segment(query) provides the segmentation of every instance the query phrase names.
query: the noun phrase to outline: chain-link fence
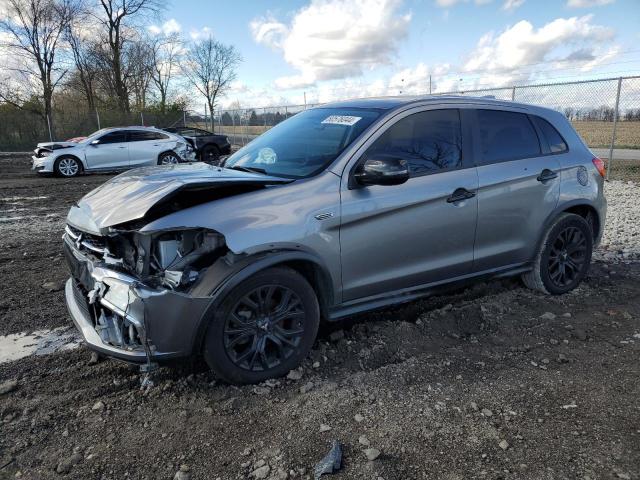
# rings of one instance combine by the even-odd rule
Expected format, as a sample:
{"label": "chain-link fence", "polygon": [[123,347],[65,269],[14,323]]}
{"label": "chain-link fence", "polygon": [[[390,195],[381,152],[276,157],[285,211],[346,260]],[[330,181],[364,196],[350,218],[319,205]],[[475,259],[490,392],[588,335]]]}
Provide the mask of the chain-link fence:
{"label": "chain-link fence", "polygon": [[[499,99],[547,106],[565,114],[593,152],[607,162],[609,179],[640,179],[640,76],[627,77],[566,83],[528,85],[449,92],[438,92],[437,95],[491,96]],[[144,109],[140,112],[127,113],[105,108],[89,109],[81,105],[56,105],[50,119],[0,103],[0,151],[30,151],[38,141],[61,140],[87,135],[100,128],[115,126],[143,125],[160,127],[187,126],[210,130],[227,135],[232,143],[241,146],[287,118],[318,104],[280,106],[260,108],[247,108],[215,111],[213,115],[181,110],[160,111],[153,109]]]}
{"label": "chain-link fence", "polygon": [[166,127],[190,122],[192,116],[181,110],[172,110],[163,112],[156,110],[144,110],[136,112],[123,112],[115,109],[99,108],[90,110],[81,106],[55,106],[50,118],[4,104],[0,104],[0,152],[15,152],[32,150],[38,142],[57,141],[63,141],[73,138],[87,136],[99,129],[108,127],[141,125],[150,126]]}
{"label": "chain-link fence", "polygon": [[[640,76],[629,77],[564,83],[517,86],[437,93],[443,95],[489,96],[498,99],[540,105],[555,109],[565,114],[590,148],[608,164],[609,179],[629,179],[640,180]],[[261,108],[248,108],[216,111],[213,118],[214,131],[227,135],[234,144],[243,145],[283,120],[301,111],[319,104],[309,105],[295,105]]]}

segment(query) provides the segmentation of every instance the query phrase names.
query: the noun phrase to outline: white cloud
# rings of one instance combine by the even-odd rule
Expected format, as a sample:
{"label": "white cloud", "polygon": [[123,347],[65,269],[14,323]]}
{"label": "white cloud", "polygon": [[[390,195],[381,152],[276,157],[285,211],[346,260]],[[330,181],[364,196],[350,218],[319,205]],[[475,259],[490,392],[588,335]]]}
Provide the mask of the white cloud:
{"label": "white cloud", "polygon": [[194,29],[191,30],[189,36],[190,34],[191,39],[196,41],[199,40],[212,36],[212,30],[208,27],[204,27],[198,30]]}
{"label": "white cloud", "polygon": [[567,6],[571,8],[589,8],[593,7],[606,5],[614,2],[616,0],[567,0]]}
{"label": "white cloud", "polygon": [[397,51],[399,42],[406,37],[411,17],[410,13],[399,13],[400,0],[312,0],[310,4],[297,11],[289,24],[282,23],[270,16],[263,19],[256,19],[249,24],[255,41],[282,52],[286,62],[300,73],[277,79],[276,86],[280,88],[298,88],[311,85],[318,81],[347,78],[361,75],[365,70],[392,63]]}
{"label": "white cloud", "polygon": [[[543,67],[542,63],[558,61],[566,68],[572,65],[580,65],[599,57],[604,54],[601,44],[612,39],[614,35],[614,30],[602,26],[591,24],[593,16],[587,15],[582,17],[558,18],[537,29],[529,22],[523,20],[508,28],[498,35],[490,32],[481,37],[475,50],[469,55],[469,59],[463,66],[463,71],[470,73],[478,72],[490,75],[496,75],[505,81],[509,81],[509,73],[518,70],[522,76],[522,67],[528,67],[532,73]],[[585,58],[586,53],[589,58]]]}
{"label": "white cloud", "polygon": [[263,44],[275,49],[281,48],[282,46],[280,42],[288,33],[288,27],[270,16],[261,20],[253,20],[250,24],[250,28],[252,32],[254,40],[258,43]]}
{"label": "white cloud", "polygon": [[525,0],[505,0],[505,1],[502,7],[502,10],[508,11],[510,12],[515,10],[521,6],[525,3]]}
{"label": "white cloud", "polygon": [[169,36],[175,33],[179,33],[182,29],[182,28],[179,22],[172,18],[165,22],[161,26],[153,24],[149,26],[148,29],[151,33],[155,35],[164,34],[165,36]]}
{"label": "white cloud", "polygon": [[[446,8],[451,7],[459,3],[467,3],[471,0],[436,0],[436,5],[440,7]],[[494,0],[473,0],[473,2],[477,5],[483,5],[491,3]]]}

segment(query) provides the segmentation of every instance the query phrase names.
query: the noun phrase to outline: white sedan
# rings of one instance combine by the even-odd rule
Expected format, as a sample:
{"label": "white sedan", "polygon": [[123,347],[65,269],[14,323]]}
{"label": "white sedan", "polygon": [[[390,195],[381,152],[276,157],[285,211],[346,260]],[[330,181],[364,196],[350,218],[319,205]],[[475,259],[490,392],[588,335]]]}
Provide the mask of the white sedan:
{"label": "white sedan", "polygon": [[125,128],[105,128],[94,133],[88,137],[77,142],[55,142],[39,143],[32,158],[32,169],[40,173],[52,173],[65,177],[73,177],[82,172],[125,170],[141,166],[177,164],[182,161],[192,161],[195,156],[192,146],[181,136],[150,127],[127,127]]}

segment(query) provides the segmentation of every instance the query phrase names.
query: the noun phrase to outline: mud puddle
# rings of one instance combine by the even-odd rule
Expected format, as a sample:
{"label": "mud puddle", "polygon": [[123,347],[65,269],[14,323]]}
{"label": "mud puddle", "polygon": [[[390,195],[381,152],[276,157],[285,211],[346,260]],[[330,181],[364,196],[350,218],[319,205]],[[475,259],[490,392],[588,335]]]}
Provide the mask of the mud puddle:
{"label": "mud puddle", "polygon": [[60,351],[68,350],[76,348],[80,345],[81,341],[75,330],[70,327],[60,327],[49,330],[39,330],[28,334],[24,332],[4,336],[0,336],[0,363],[9,362],[33,355],[45,355]]}

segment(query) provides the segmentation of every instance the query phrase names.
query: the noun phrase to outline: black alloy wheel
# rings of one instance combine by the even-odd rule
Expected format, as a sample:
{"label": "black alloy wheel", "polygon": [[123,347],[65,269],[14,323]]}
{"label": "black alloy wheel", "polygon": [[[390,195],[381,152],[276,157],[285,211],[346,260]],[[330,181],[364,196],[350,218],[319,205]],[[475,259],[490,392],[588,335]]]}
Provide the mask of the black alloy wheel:
{"label": "black alloy wheel", "polygon": [[571,226],[566,228],[560,232],[552,243],[548,258],[548,270],[550,279],[553,284],[560,288],[565,288],[573,283],[584,269],[584,264],[587,257],[587,240],[583,232],[576,227]]}
{"label": "black alloy wheel", "polygon": [[285,375],[292,369],[297,367],[308,354],[316,338],[320,320],[320,308],[316,293],[305,277],[295,270],[284,266],[277,266],[260,271],[241,282],[227,293],[220,303],[212,306],[208,327],[203,344],[202,352],[210,368],[220,377],[230,383],[239,384],[258,383],[268,379]]}
{"label": "black alloy wheel", "polygon": [[239,367],[251,371],[265,371],[276,367],[293,354],[300,344],[304,333],[304,322],[305,314],[304,307],[298,295],[289,288],[279,285],[266,285],[259,287],[245,295],[236,303],[227,319],[224,331],[224,343],[226,352],[233,363]]}
{"label": "black alloy wheel", "polygon": [[522,274],[522,279],[527,287],[544,293],[556,295],[563,294],[577,287],[586,275],[590,266],[594,239],[593,226],[584,217],[571,213],[562,213],[546,230],[531,266],[531,270]]}

